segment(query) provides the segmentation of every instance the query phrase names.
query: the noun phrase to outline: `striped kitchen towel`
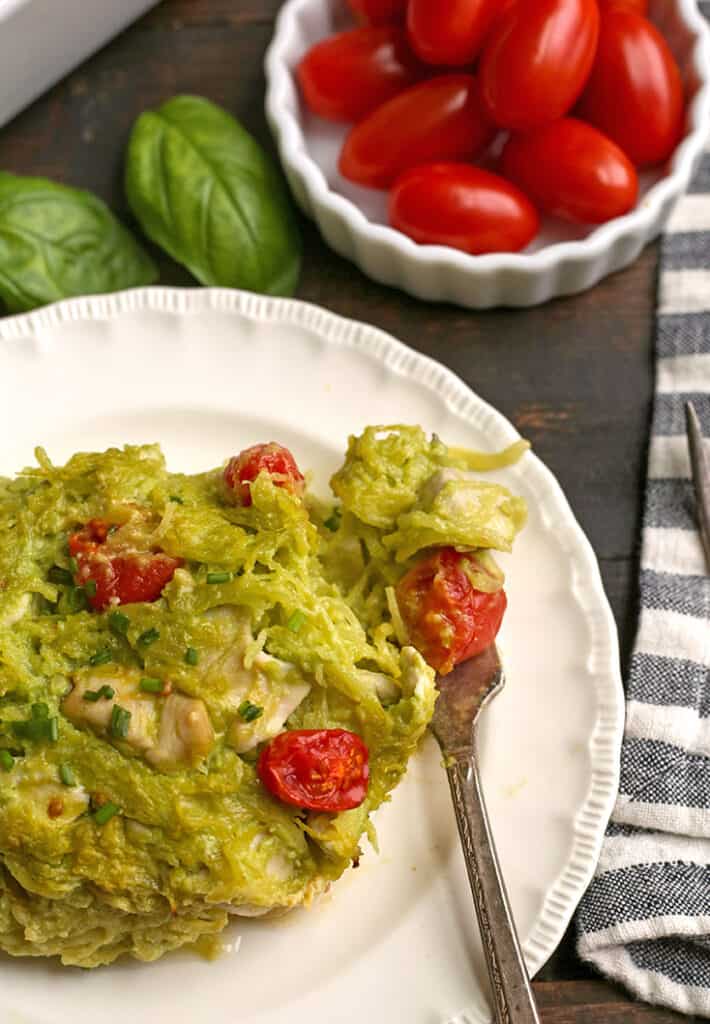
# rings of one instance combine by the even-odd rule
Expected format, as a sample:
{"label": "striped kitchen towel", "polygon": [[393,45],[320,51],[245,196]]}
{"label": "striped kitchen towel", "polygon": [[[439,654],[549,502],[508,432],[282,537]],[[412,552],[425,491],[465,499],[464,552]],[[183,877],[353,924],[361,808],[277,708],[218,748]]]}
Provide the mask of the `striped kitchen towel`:
{"label": "striped kitchen towel", "polygon": [[684,415],[685,400],[694,401],[705,436],[710,438],[710,151],[705,154],[688,195],[679,201],[663,241],[656,340],[657,374],[642,541],[639,626],[627,687],[627,719],[622,749],[620,790],[595,876],[580,905],[577,919],[579,955],[604,973],[628,987],[637,997],[688,1013],[710,1016],[710,583],[696,525]]}

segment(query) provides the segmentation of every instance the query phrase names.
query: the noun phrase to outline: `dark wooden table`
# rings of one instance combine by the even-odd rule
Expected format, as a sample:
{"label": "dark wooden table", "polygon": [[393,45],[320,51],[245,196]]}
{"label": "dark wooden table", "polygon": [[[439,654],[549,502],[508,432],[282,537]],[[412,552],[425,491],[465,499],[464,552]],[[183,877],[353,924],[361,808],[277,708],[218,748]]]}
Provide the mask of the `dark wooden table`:
{"label": "dark wooden table", "polygon": [[[371,322],[447,365],[514,422],[559,479],[598,556],[620,632],[624,665],[633,641],[636,601],[637,542],[652,387],[652,336],[658,248],[650,246],[633,267],[610,278],[586,294],[527,311],[470,312],[444,306],[427,305],[371,282],[325,247],[311,224],[303,223],[306,242],[305,267],[298,295],[343,315]],[[126,216],[121,186],[122,153],[132,122],[141,111],[180,91],[202,94],[229,108],[264,142],[271,145],[263,114],[264,84],[262,62],[280,0],[166,0],[0,132],[0,168],[22,174],[43,175],[93,190]],[[570,933],[534,984],[546,1024],[586,1024],[606,1021],[633,1024],[669,1024],[683,1017],[634,1003],[620,990],[596,978],[576,958]],[[165,284],[191,284],[184,271],[156,252]]]}

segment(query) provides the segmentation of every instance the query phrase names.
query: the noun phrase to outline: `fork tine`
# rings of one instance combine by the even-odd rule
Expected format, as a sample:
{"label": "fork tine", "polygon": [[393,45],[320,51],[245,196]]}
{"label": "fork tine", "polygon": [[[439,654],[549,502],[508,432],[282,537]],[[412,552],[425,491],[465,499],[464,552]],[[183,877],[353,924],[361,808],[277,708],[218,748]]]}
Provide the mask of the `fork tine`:
{"label": "fork tine", "polygon": [[700,535],[708,569],[710,573],[710,468],[704,447],[703,438],[697,413],[692,403],[688,401],[685,405],[687,436],[690,454],[691,467],[696,501],[696,510]]}

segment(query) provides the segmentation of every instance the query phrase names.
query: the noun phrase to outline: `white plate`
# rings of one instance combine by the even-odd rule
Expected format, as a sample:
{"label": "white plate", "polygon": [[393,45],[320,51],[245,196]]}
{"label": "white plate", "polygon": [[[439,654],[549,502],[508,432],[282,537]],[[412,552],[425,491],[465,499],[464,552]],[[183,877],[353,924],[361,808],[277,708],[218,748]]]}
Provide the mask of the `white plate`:
{"label": "white plate", "polygon": [[[222,290],[146,289],[109,297],[73,300],[0,323],[0,472],[10,474],[31,461],[34,444],[43,444],[55,461],[76,451],[129,442],[160,441],[173,469],[195,470],[216,464],[248,443],[276,438],[293,448],[301,465],[314,467],[320,490],[341,458],[348,434],[369,423],[416,422],[454,444],[499,448],[517,438],[514,427],[445,369],[370,326],[347,321],[312,306]],[[319,906],[275,922],[240,921],[224,936],[230,950],[214,964],[180,953],[151,966],[128,962],[87,974],[48,963],[0,958],[0,1012],[10,1024],[98,1024],[110,1021],[230,1024],[395,1023],[426,1024],[487,1020],[485,972],[446,784],[433,741],[428,741],[390,805],[376,815],[381,853],[368,850],[358,871],[349,871]],[[530,504],[530,520],[511,558],[507,558],[509,609],[501,642],[510,681],[487,714],[482,731],[483,777],[494,829],[529,968],[535,972],[555,948],[592,873],[616,789],[623,710],[616,632],[594,556],[555,479],[533,454],[499,475]]]}

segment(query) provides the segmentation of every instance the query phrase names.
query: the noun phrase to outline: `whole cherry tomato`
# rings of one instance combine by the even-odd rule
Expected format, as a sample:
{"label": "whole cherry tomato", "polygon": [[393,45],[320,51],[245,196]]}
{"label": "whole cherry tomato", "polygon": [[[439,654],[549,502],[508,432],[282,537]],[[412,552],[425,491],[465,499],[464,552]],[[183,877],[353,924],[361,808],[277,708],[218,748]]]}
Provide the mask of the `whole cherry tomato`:
{"label": "whole cherry tomato", "polygon": [[634,166],[619,147],[591,125],[572,118],[564,118],[526,134],[512,136],[506,144],[501,157],[501,169],[506,178],[516,183],[539,208],[552,215],[585,223],[601,223],[628,212],[635,204],[638,192],[638,179]]}
{"label": "whole cherry tomato", "polygon": [[602,13],[613,7],[623,6],[629,9],[633,10],[642,15],[646,16],[648,12],[648,0],[598,0],[599,8]]}
{"label": "whole cherry tomato", "polygon": [[373,24],[379,24],[403,17],[407,6],[407,0],[348,0],[348,5],[356,16]]}
{"label": "whole cherry tomato", "polygon": [[480,653],[492,644],[498,632],[507,604],[505,592],[501,589],[489,594],[474,588],[466,571],[475,564],[475,556],[446,548],[438,550],[415,564],[400,581],[396,589],[398,606],[412,643],[431,666],[443,675],[451,671],[455,665]]}
{"label": "whole cherry tomato", "polygon": [[399,174],[413,166],[434,161],[472,158],[486,146],[493,136],[494,128],[482,111],[477,80],[468,74],[452,74],[434,78],[411,87],[376,110],[351,130],[341,152],[339,168],[344,177],[356,183],[376,188],[387,188]]}
{"label": "whole cherry tomato", "polygon": [[499,9],[498,0],[450,0],[446,5],[439,0],[409,0],[407,12],[407,29],[412,48],[423,61],[436,65],[458,66],[470,64],[474,60]]}
{"label": "whole cherry tomato", "polygon": [[534,207],[517,187],[497,175],[467,164],[440,163],[416,167],[406,172],[396,180],[390,195],[389,216],[391,225],[421,244],[445,245],[474,254],[521,250],[533,239],[539,227],[539,217]]}
{"label": "whole cherry tomato", "polygon": [[480,72],[483,103],[489,115],[498,125],[515,130],[528,130],[560,117],[570,110],[582,91],[594,59],[599,27],[599,12],[596,0],[535,0],[514,4],[496,24],[486,41],[481,59]]}
{"label": "whole cherry tomato", "polygon": [[409,48],[404,29],[397,25],[368,26],[335,35],[315,45],[306,55],[297,68],[297,77],[306,102],[311,110],[319,116],[336,121],[357,121],[423,77],[424,69]]}
{"label": "whole cherry tomato", "polygon": [[658,30],[647,20],[636,13],[623,7],[612,7],[602,18],[597,54],[578,108],[579,116],[595,125],[619,145],[636,165],[642,167],[660,163],[669,157],[682,136],[684,124],[683,89],[680,72],[668,45]]}
{"label": "whole cherry tomato", "polygon": [[369,777],[368,750],[363,740],[355,733],[341,729],[322,729],[318,730],[294,730],[280,733],[263,748],[256,767],[261,780],[270,793],[287,804],[312,810],[333,813],[355,808],[365,800]]}
{"label": "whole cherry tomato", "polygon": [[69,552],[77,560],[76,585],[84,587],[90,607],[96,611],[101,611],[112,605],[156,601],[183,561],[157,551],[136,552],[123,550],[119,540],[114,543],[110,529],[104,521],[95,519],[69,538]]}
{"label": "whole cherry tomato", "polygon": [[246,507],[252,504],[250,485],[262,471],[271,476],[275,485],[282,487],[297,496],[303,495],[305,481],[292,454],[288,449],[274,442],[259,444],[244,450],[228,462],[223,474],[223,478],[231,498],[236,503]]}

